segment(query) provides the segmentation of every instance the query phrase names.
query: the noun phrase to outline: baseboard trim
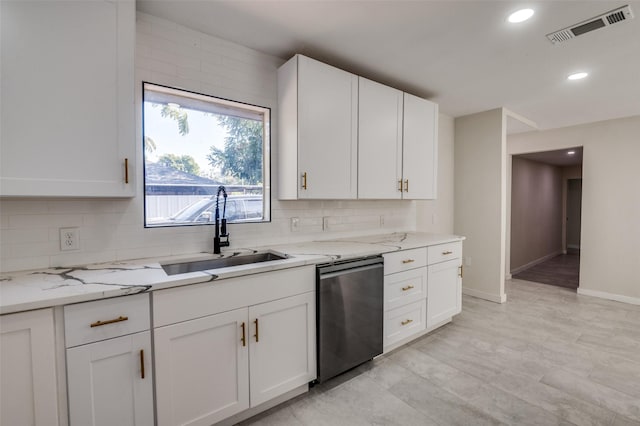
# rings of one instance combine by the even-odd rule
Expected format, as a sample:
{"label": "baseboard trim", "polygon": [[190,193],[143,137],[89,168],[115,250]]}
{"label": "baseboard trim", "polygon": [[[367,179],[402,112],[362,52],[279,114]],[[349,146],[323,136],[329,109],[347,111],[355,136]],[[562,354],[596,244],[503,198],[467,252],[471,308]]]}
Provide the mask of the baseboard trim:
{"label": "baseboard trim", "polygon": [[534,260],[524,265],[518,267],[511,270],[511,274],[512,276],[517,274],[536,265],[546,261],[559,255],[563,254],[563,250],[559,250],[555,252]]}
{"label": "baseboard trim", "polygon": [[510,280],[512,279],[512,275],[511,273],[507,273],[505,276],[505,280]]}
{"label": "baseboard trim", "polygon": [[610,300],[631,304],[636,305],[640,305],[640,298],[633,297],[622,295],[604,292],[592,290],[578,288],[577,293],[581,295],[590,296]]}
{"label": "baseboard trim", "polygon": [[462,291],[463,294],[494,302],[497,303],[505,303],[508,297],[504,293],[500,295],[485,292],[478,290],[467,288],[463,286]]}

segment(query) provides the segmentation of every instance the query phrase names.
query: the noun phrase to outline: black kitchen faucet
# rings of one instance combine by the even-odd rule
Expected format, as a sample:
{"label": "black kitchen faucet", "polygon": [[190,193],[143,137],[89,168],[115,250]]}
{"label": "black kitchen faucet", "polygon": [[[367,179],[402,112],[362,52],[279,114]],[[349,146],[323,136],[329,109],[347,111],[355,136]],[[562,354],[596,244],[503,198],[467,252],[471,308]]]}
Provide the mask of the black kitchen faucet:
{"label": "black kitchen faucet", "polygon": [[[215,219],[214,251],[214,254],[220,254],[221,252],[220,248],[229,246],[230,244],[226,226],[226,209],[227,195],[226,190],[224,186],[219,186],[218,191],[216,196]],[[223,194],[223,212],[221,221],[220,222],[219,205],[219,198],[221,191]],[[221,241],[221,237],[226,239],[225,241]]]}

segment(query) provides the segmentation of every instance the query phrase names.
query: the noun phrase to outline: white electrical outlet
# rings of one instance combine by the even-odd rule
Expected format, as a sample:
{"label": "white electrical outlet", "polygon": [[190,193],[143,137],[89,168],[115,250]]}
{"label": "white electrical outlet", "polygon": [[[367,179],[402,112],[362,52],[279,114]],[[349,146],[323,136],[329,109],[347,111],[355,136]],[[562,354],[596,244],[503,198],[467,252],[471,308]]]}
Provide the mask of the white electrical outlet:
{"label": "white electrical outlet", "polygon": [[80,245],[79,228],[75,227],[70,228],[59,228],[60,236],[60,247],[61,251],[80,250]]}
{"label": "white electrical outlet", "polygon": [[300,227],[300,219],[297,217],[292,217],[291,220],[291,231],[294,232],[298,232]]}

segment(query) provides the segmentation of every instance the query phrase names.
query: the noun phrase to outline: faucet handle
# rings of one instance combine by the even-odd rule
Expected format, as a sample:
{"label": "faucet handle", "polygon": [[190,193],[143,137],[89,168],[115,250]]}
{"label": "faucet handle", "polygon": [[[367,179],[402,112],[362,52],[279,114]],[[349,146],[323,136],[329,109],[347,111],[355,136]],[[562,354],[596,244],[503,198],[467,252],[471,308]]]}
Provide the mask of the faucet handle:
{"label": "faucet handle", "polygon": [[221,226],[220,230],[221,236],[228,236],[227,229],[227,220],[223,218],[221,221]]}

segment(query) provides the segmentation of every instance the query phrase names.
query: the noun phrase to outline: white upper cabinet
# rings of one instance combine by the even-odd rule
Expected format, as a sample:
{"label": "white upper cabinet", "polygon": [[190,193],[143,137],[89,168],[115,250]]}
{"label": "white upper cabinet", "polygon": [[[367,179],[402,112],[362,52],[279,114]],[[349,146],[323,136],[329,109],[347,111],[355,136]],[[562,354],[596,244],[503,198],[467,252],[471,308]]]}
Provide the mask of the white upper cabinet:
{"label": "white upper cabinet", "polygon": [[384,85],[359,77],[358,198],[362,199],[436,199],[437,158],[437,123],[438,109],[437,104]]}
{"label": "white upper cabinet", "polygon": [[358,160],[358,199],[402,199],[402,143],[403,93],[398,90],[364,78],[359,76]]}
{"label": "white upper cabinet", "polygon": [[405,93],[404,94],[403,139],[403,199],[437,199],[437,153],[438,105],[430,101]]}
{"label": "white upper cabinet", "polygon": [[279,199],[357,199],[357,125],[358,103],[358,77],[352,74],[303,56],[296,55],[278,70],[279,136]]}
{"label": "white upper cabinet", "polygon": [[1,37],[1,91],[2,95],[0,161],[0,196],[130,197],[135,195],[134,175],[135,159],[134,76],[135,22],[135,1],[60,1],[0,1]]}

